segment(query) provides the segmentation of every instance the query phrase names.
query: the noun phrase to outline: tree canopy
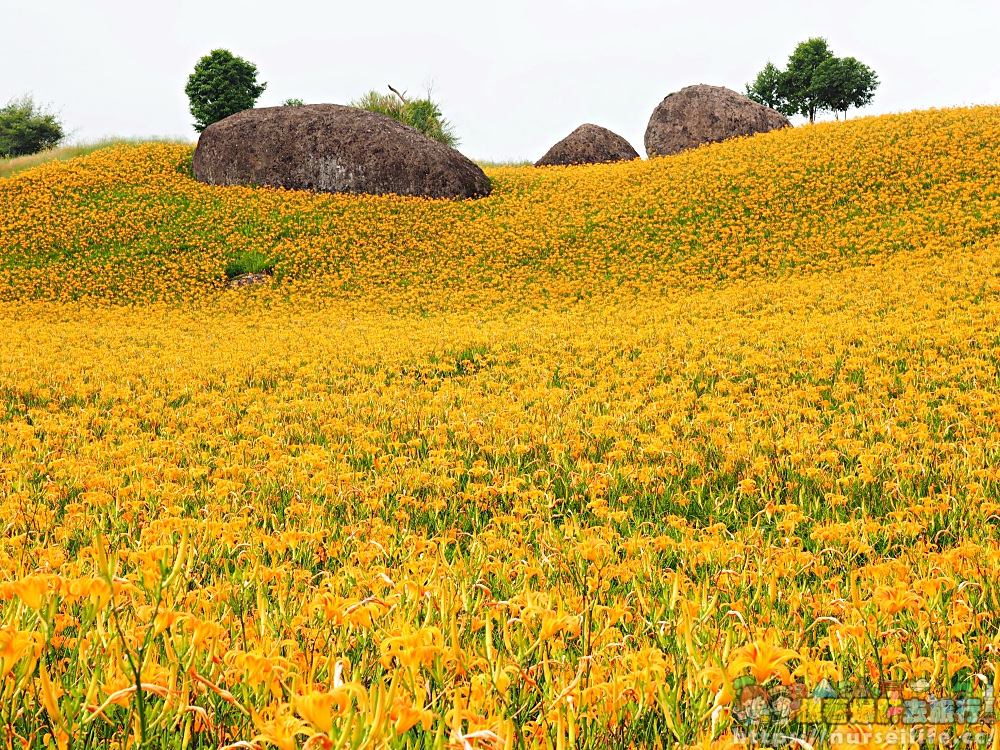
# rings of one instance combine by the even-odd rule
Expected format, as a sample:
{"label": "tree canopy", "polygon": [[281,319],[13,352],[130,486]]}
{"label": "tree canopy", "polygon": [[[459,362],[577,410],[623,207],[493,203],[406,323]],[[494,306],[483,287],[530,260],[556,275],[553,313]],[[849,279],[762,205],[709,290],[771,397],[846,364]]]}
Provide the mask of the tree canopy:
{"label": "tree canopy", "polygon": [[825,61],[818,67],[813,76],[812,86],[818,98],[829,110],[846,113],[850,107],[860,108],[871,103],[878,81],[876,73],[852,56],[845,58],[832,58]]}
{"label": "tree canopy", "polygon": [[825,38],[815,37],[800,43],[790,57],[785,70],[779,70],[770,60],[752,83],[747,84],[746,93],[749,98],[779,111],[788,116],[799,114],[814,122],[818,113],[825,111],[844,113],[851,107],[860,108],[871,103],[880,81],[874,71],[853,57],[839,58],[835,56]]}
{"label": "tree canopy", "polygon": [[772,62],[768,61],[753,83],[747,85],[747,94],[753,99],[764,105],[788,115],[785,101],[781,93],[782,73]]}
{"label": "tree canopy", "polygon": [[199,60],[188,80],[185,91],[189,99],[191,113],[195,119],[194,128],[200,133],[208,126],[238,112],[253,108],[268,84],[257,82],[257,66],[223,49],[217,49]]}
{"label": "tree canopy", "polygon": [[46,111],[34,101],[31,95],[26,95],[13,99],[0,109],[0,156],[11,157],[31,155],[55,146],[65,137],[63,125],[56,115]]}

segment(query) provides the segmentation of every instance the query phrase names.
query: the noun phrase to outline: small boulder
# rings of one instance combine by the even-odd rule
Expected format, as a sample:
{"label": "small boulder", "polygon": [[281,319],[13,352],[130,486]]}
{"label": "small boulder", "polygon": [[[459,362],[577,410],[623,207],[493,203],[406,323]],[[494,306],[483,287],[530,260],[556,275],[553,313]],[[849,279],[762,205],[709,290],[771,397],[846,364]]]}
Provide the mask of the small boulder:
{"label": "small boulder", "polygon": [[490,194],[490,181],[478,166],[462,154],[385,115],[333,104],[248,109],[207,127],[201,134],[192,162],[195,179],[213,185],[260,185],[335,193],[392,194],[438,198],[474,198]]}
{"label": "small boulder", "polygon": [[253,273],[247,273],[236,276],[227,281],[228,288],[240,288],[268,283],[272,280],[273,276],[268,272],[255,272]]}
{"label": "small boulder", "polygon": [[557,143],[540,159],[535,163],[535,167],[555,165],[592,164],[640,159],[638,152],[622,137],[607,129],[591,124],[583,124],[565,138]]}
{"label": "small boulder", "polygon": [[675,154],[708,143],[718,142],[735,137],[763,133],[790,126],[790,122],[785,116],[734,91],[721,87],[699,85],[687,87],[666,97],[654,110],[645,133],[645,147],[649,157]]}

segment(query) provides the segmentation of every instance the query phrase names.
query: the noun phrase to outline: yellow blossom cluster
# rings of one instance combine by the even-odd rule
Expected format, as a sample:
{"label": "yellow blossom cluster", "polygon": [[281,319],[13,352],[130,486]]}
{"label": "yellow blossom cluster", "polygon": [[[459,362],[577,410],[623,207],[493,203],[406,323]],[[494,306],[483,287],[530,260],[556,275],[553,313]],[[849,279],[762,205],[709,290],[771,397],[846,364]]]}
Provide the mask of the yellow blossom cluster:
{"label": "yellow blossom cluster", "polygon": [[[983,108],[911,114],[789,130],[644,163],[550,169],[496,168],[491,198],[461,203],[202,187],[185,172],[191,149],[165,144],[111,149],[0,180],[0,727],[9,747],[420,748],[728,747],[737,741],[752,687],[770,695],[801,685],[808,697],[848,684],[897,702],[956,694],[989,704],[1000,687],[1000,333],[1000,110]],[[258,289],[225,290],[225,259],[250,249],[276,258],[276,280]],[[839,731],[817,743],[882,721],[816,711]],[[781,730],[803,738],[824,724],[798,716]]]}

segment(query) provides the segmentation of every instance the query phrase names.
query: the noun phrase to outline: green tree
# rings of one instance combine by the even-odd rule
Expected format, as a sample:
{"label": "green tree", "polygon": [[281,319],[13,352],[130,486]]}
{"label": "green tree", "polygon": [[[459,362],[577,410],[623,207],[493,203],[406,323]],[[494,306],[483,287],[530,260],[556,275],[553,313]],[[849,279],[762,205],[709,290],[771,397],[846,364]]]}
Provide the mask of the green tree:
{"label": "green tree", "polygon": [[361,97],[350,102],[350,106],[386,115],[425,134],[429,137],[450,147],[455,147],[459,142],[452,125],[442,114],[439,104],[432,99],[432,94],[429,90],[425,97],[420,99],[411,99],[390,86],[390,94],[382,94],[373,90]]}
{"label": "green tree", "polygon": [[299,98],[291,98],[284,100],[281,104],[281,106],[304,106],[305,102]]}
{"label": "green tree", "polygon": [[869,105],[879,84],[878,78],[873,70],[853,57],[829,59],[820,65],[813,76],[812,87],[816,96],[826,109],[845,114],[850,107],[860,108]]}
{"label": "green tree", "polygon": [[257,83],[257,66],[223,49],[217,49],[199,60],[188,80],[185,91],[189,99],[191,113],[195,119],[194,127],[200,133],[208,126],[229,116],[253,107],[266,88],[267,83]]}
{"label": "green tree", "polygon": [[35,103],[31,95],[26,95],[10,100],[4,107],[0,108],[0,156],[14,157],[34,154],[57,145],[65,136],[63,125],[56,115],[46,111]]}
{"label": "green tree", "polygon": [[763,70],[759,73],[754,82],[746,85],[746,95],[751,99],[786,115],[795,114],[790,108],[790,104],[781,93],[783,89],[782,80],[783,73],[772,62],[768,61]]}
{"label": "green tree", "polygon": [[800,113],[814,123],[818,113],[824,111],[845,112],[851,107],[863,107],[871,103],[879,83],[878,78],[874,71],[853,57],[836,58],[825,38],[813,37],[799,44],[789,58],[787,69],[780,70],[770,62],[746,88],[747,97],[789,116]]}
{"label": "green tree", "polygon": [[818,96],[813,84],[815,74],[822,64],[835,58],[825,38],[815,37],[800,43],[790,57],[787,68],[781,77],[780,94],[788,101],[790,111],[808,117],[811,124],[815,122],[816,114],[828,108],[823,100]]}

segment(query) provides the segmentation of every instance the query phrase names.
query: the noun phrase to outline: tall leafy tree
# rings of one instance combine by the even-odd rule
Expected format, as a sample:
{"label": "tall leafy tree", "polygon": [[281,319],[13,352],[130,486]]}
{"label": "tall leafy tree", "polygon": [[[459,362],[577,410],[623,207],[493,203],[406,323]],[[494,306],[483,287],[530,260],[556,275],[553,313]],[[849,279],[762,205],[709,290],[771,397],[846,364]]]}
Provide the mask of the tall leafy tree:
{"label": "tall leafy tree", "polygon": [[790,104],[783,95],[782,79],[783,73],[769,60],[764,68],[752,83],[747,84],[745,94],[751,99],[786,115],[795,114],[790,108]]}
{"label": "tall leafy tree", "polygon": [[812,124],[819,112],[828,111],[845,113],[851,107],[863,107],[871,103],[879,83],[878,77],[873,70],[853,57],[836,58],[824,37],[814,37],[800,43],[790,57],[786,70],[780,70],[769,61],[752,83],[747,84],[746,93],[749,98],[779,111],[787,116],[798,114],[806,116]]}
{"label": "tall leafy tree", "polygon": [[826,103],[818,97],[813,85],[813,80],[817,70],[826,62],[835,58],[826,39],[821,37],[815,37],[800,43],[790,57],[785,71],[781,77],[780,92],[787,101],[792,112],[808,117],[810,123],[815,122],[816,115],[827,108]]}
{"label": "tall leafy tree", "polygon": [[879,84],[878,78],[873,70],[853,57],[828,59],[818,67],[813,77],[812,87],[816,96],[828,110],[846,114],[850,107],[860,108],[869,105]]}
{"label": "tall leafy tree", "polygon": [[188,80],[185,91],[189,99],[191,113],[195,119],[194,126],[199,133],[210,125],[238,112],[253,108],[268,84],[257,81],[258,71],[256,65],[241,58],[224,49],[216,49],[199,60]]}
{"label": "tall leafy tree", "polygon": [[18,98],[13,99],[0,109],[0,156],[11,157],[30,155],[58,145],[65,135],[63,125],[56,115],[46,111],[28,94]]}

